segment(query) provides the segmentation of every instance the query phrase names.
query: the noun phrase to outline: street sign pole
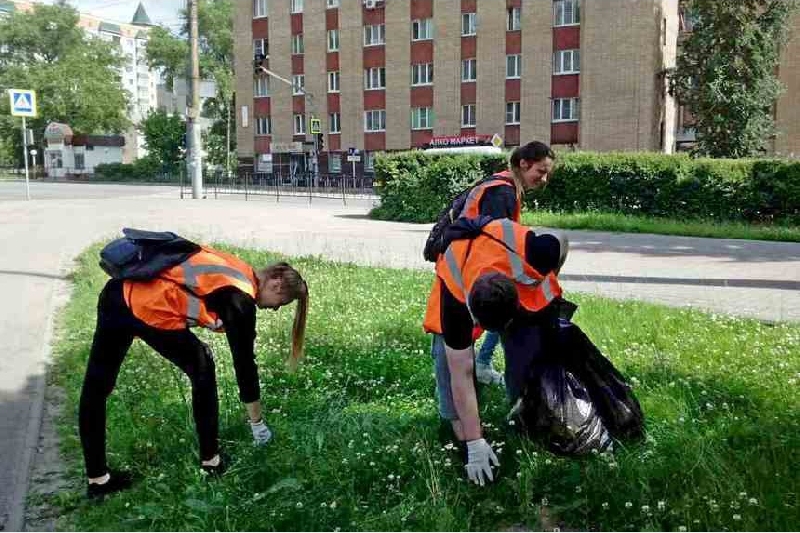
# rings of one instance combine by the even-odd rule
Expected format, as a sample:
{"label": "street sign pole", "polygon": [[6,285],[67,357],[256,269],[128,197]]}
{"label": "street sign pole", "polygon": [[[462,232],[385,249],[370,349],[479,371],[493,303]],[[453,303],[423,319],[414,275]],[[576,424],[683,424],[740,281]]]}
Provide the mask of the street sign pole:
{"label": "street sign pole", "polygon": [[22,118],[22,132],[23,144],[24,162],[25,172],[26,194],[26,199],[30,200],[29,174],[28,161],[28,153],[27,144],[28,138],[26,124],[26,118],[24,115]]}

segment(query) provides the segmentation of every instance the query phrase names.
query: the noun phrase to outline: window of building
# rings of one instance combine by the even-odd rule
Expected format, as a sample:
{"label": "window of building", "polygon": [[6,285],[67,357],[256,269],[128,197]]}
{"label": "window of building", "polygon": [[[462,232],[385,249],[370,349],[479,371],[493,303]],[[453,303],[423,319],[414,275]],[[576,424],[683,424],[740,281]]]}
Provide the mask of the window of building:
{"label": "window of building", "polygon": [[291,0],[291,13],[303,13],[303,0]]}
{"label": "window of building", "polygon": [[256,160],[256,171],[260,173],[266,173],[271,174],[273,171],[273,163],[271,154],[258,154]]}
{"label": "window of building", "polygon": [[326,5],[327,9],[334,8],[338,8],[341,1],[337,0],[327,0]]}
{"label": "window of building", "polygon": [[521,60],[521,55],[517,54],[513,55],[507,55],[506,74],[506,79],[517,79],[521,77],[521,69],[522,65]]}
{"label": "window of building", "polygon": [[521,29],[521,12],[520,8],[515,7],[507,9],[507,31],[517,31]]}
{"label": "window of building", "polygon": [[365,120],[365,132],[381,132],[386,130],[386,114],[385,110],[372,110],[364,112]]}
{"label": "window of building", "polygon": [[580,4],[579,0],[557,0],[553,3],[554,15],[554,26],[561,26],[576,25],[580,23]]}
{"label": "window of building", "polygon": [[342,161],[341,154],[333,153],[328,153],[328,172],[332,174],[341,174],[342,170]]}
{"label": "window of building", "polygon": [[303,135],[306,133],[305,116],[304,114],[293,114],[293,131],[294,135]]}
{"label": "window of building", "polygon": [[297,55],[304,54],[304,39],[303,34],[296,34],[292,36],[292,53]]}
{"label": "window of building", "polygon": [[75,154],[74,152],[74,165],[76,170],[81,170],[85,169],[85,157],[84,153],[80,152],[76,152]]}
{"label": "window of building", "polygon": [[471,36],[476,35],[477,31],[477,13],[462,13],[462,36]]}
{"label": "window of building", "polygon": [[506,102],[506,125],[516,125],[520,124],[520,102]]}
{"label": "window of building", "polygon": [[337,29],[327,30],[328,45],[327,52],[334,52],[339,50],[339,30]]}
{"label": "window of building", "polygon": [[301,74],[302,75],[293,75],[293,96],[305,95],[305,76]]}
{"label": "window of building", "polygon": [[462,121],[461,123],[462,127],[475,127],[476,123],[476,108],[475,104],[471,104],[467,105],[462,105]]}
{"label": "window of building", "polygon": [[418,107],[416,108],[412,108],[411,113],[411,126],[413,130],[430,129],[433,127],[433,115],[431,107]]}
{"label": "window of building", "polygon": [[269,97],[269,78],[265,76],[260,76],[255,78],[254,83],[254,97]]}
{"label": "window of building", "polygon": [[364,171],[370,173],[374,171],[374,164],[375,156],[374,152],[364,152]]}
{"label": "window of building", "polygon": [[461,75],[462,82],[469,82],[476,81],[477,77],[477,63],[476,59],[472,58],[473,59],[466,59],[462,61],[462,77]]}
{"label": "window of building", "polygon": [[256,135],[263,136],[272,134],[271,127],[271,117],[256,117],[255,121],[256,127]]}
{"label": "window of building", "polygon": [[554,70],[554,74],[575,74],[580,72],[580,50],[562,50],[554,53],[553,64]]}
{"label": "window of building", "polygon": [[385,27],[384,23],[379,25],[364,26],[364,46],[370,46],[385,45]]}
{"label": "window of building", "polygon": [[268,16],[267,5],[267,0],[254,0],[253,4],[254,6],[254,18],[262,18]]}
{"label": "window of building", "polygon": [[265,56],[268,55],[268,43],[267,39],[261,39],[254,39],[254,53],[257,57],[257,55],[261,55]]}
{"label": "window of building", "polygon": [[424,64],[411,65],[412,77],[411,84],[414,86],[418,86],[431,85],[433,82],[433,63],[428,63]]}
{"label": "window of building", "polygon": [[580,98],[568,98],[566,99],[553,99],[553,115],[552,122],[561,122],[578,121],[580,117]]}
{"label": "window of building", "polygon": [[385,67],[373,67],[364,71],[365,83],[365,90],[374,90],[385,89],[386,84]]}
{"label": "window of building", "polygon": [[328,93],[336,93],[340,92],[340,71],[333,71],[328,73]]}
{"label": "window of building", "polygon": [[429,40],[433,38],[432,26],[432,19],[428,18],[426,19],[414,20],[412,23],[412,41]]}
{"label": "window of building", "polygon": [[329,133],[336,134],[341,133],[341,129],[340,122],[341,118],[340,113],[336,112],[337,113],[329,113]]}

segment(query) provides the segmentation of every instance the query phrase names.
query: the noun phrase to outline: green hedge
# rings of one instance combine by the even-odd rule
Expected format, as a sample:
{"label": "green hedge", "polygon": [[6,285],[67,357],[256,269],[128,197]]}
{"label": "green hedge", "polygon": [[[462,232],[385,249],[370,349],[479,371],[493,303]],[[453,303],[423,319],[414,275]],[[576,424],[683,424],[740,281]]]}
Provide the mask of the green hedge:
{"label": "green hedge", "polygon": [[[800,223],[800,163],[781,160],[728,160],[692,159],[685,155],[669,155],[646,153],[602,153],[581,152],[560,154],[547,188],[525,195],[526,208],[568,212],[597,211],[662,217],[791,223]],[[375,164],[377,192],[381,198],[381,206],[372,213],[376,218],[413,222],[430,222],[455,195],[477,179],[505,167],[506,159],[502,156],[453,155],[431,155],[420,152],[404,152],[379,157]]]}
{"label": "green hedge", "polygon": [[130,164],[115,163],[109,164],[102,164],[95,167],[92,181],[144,182],[171,183],[180,183],[180,174],[178,170],[165,171],[158,162],[154,162],[145,157]]}

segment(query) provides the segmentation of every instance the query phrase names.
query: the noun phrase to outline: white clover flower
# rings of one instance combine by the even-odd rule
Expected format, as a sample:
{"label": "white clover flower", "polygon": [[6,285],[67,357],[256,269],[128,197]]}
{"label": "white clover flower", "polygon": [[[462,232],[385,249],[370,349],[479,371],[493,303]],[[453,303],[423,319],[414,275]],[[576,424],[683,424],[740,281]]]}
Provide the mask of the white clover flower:
{"label": "white clover flower", "polygon": [[632,508],[633,505],[632,502],[628,501],[625,502],[625,507],[628,509]]}
{"label": "white clover flower", "polygon": [[543,497],[541,500],[541,505],[543,506],[547,506],[549,502],[548,498],[547,497]]}
{"label": "white clover flower", "polygon": [[580,494],[582,491],[582,487],[580,486],[576,486],[575,491],[576,493]]}
{"label": "white clover flower", "polygon": [[303,503],[301,502],[297,502],[296,507],[296,508],[301,509],[299,508],[303,508]]}
{"label": "white clover flower", "polygon": [[609,503],[607,502],[603,502],[601,506],[603,510],[608,510],[609,508]]}
{"label": "white clover flower", "polygon": [[758,501],[756,498],[752,497],[750,499],[749,497],[748,503],[751,505],[758,505]]}
{"label": "white clover flower", "polygon": [[666,502],[662,500],[659,500],[657,504],[658,509],[660,510],[664,510],[666,506]]}
{"label": "white clover flower", "polygon": [[329,505],[329,506],[331,509],[335,509],[337,505],[336,501],[332,501]]}
{"label": "white clover flower", "polygon": [[520,449],[517,449],[515,453],[517,454],[515,455],[520,455],[524,452]]}
{"label": "white clover flower", "polygon": [[374,461],[370,461],[369,466],[371,467],[375,467],[376,465]]}
{"label": "white clover flower", "polygon": [[644,513],[649,513],[650,511],[650,506],[648,505],[645,505],[641,506],[641,511]]}
{"label": "white clover flower", "polygon": [[686,532],[687,530],[686,526],[681,525],[681,526],[678,527],[678,531],[681,532]]}
{"label": "white clover flower", "polygon": [[733,520],[737,521],[741,520],[741,515],[739,514],[735,514],[732,516]]}

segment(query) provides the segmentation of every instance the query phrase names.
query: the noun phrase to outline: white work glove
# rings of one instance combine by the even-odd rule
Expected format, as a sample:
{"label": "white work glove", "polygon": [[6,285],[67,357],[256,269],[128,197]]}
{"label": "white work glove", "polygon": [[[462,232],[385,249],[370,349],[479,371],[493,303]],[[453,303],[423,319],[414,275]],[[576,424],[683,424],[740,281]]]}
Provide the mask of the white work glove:
{"label": "white work glove", "polygon": [[252,432],[255,445],[260,446],[266,445],[270,441],[272,437],[272,432],[262,420],[256,423],[250,422]]}
{"label": "white work glove", "polygon": [[499,462],[491,447],[484,438],[467,441],[468,461],[465,467],[467,472],[468,478],[476,484],[484,487],[485,479],[493,482],[493,475],[490,462],[499,467]]}

